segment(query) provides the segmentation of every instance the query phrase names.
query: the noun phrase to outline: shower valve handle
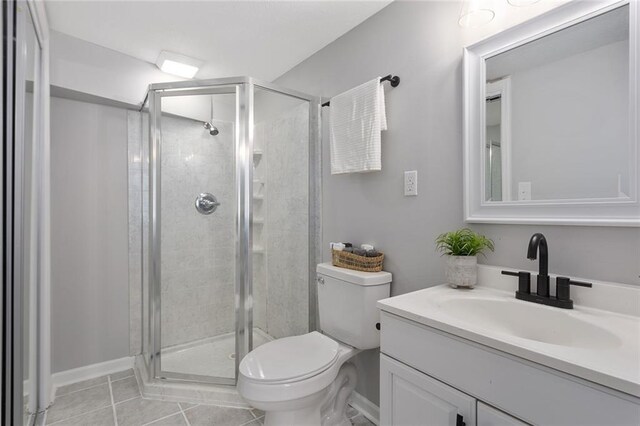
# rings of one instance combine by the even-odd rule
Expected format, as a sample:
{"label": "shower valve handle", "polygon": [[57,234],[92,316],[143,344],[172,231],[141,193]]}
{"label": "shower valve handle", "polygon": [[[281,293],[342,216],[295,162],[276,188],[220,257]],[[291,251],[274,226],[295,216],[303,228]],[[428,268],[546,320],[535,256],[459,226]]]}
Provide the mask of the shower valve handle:
{"label": "shower valve handle", "polygon": [[198,195],[195,201],[195,206],[197,211],[204,215],[208,215],[213,213],[221,203],[218,202],[215,196],[209,193],[202,193]]}

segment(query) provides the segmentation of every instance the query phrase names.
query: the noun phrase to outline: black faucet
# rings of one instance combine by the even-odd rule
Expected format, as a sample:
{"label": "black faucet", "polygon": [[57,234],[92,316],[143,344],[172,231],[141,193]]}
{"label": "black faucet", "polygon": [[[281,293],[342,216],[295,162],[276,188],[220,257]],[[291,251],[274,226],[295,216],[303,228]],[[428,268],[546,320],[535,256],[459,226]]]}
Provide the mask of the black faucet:
{"label": "black faucet", "polygon": [[549,297],[550,279],[548,275],[548,246],[547,241],[544,235],[540,233],[535,233],[531,238],[528,245],[527,258],[531,260],[537,260],[538,250],[540,254],[539,265],[539,273],[537,277],[537,294],[542,297]]}
{"label": "black faucet", "polygon": [[543,234],[539,233],[535,233],[530,239],[527,252],[527,258],[531,260],[536,260],[539,252],[539,273],[537,277],[537,290],[535,295],[530,292],[530,283],[531,277],[529,272],[522,272],[502,271],[503,275],[517,276],[519,279],[518,289],[515,294],[517,299],[562,308],[569,309],[573,309],[573,302],[570,298],[569,286],[573,285],[585,287],[591,287],[592,283],[587,283],[574,281],[567,277],[556,277],[556,297],[550,296],[550,278],[548,274],[548,246],[547,241]]}

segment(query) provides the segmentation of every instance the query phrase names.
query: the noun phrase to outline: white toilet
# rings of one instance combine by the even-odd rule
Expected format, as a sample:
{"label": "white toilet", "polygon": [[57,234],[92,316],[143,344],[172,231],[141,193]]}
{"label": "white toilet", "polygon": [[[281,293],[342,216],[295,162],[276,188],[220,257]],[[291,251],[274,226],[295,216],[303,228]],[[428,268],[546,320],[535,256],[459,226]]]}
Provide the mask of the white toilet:
{"label": "white toilet", "polygon": [[315,331],[304,335],[278,339],[260,346],[245,356],[239,366],[238,390],[245,400],[254,407],[266,412],[265,426],[339,425],[351,426],[346,414],[347,399],[355,387],[357,378],[355,366],[347,361],[360,351],[379,347],[379,315],[375,301],[389,297],[392,276],[389,272],[367,273],[334,267],[329,262],[317,265],[317,281],[320,328],[324,334]]}

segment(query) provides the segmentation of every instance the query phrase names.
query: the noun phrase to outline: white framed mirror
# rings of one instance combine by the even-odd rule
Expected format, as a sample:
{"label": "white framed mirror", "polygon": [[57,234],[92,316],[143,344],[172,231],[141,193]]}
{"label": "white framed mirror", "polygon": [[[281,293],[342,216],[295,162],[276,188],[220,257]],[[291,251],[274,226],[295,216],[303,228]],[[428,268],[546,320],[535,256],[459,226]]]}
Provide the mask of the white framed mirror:
{"label": "white framed mirror", "polygon": [[464,49],[464,167],[465,221],[473,223],[504,223],[585,225],[640,226],[640,148],[638,140],[640,69],[639,3],[635,1],[603,0],[586,2],[574,1]]}

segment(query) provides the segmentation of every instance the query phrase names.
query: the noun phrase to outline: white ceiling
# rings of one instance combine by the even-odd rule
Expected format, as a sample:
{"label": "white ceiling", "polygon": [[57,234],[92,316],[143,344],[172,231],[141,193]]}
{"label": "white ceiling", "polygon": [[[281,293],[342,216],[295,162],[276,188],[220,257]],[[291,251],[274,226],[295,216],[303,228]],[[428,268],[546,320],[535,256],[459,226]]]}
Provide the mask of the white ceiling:
{"label": "white ceiling", "polygon": [[68,1],[48,0],[46,6],[50,25],[52,29],[126,54],[151,63],[155,62],[160,51],[167,50],[207,61],[195,78],[213,78],[246,75],[270,81],[276,78],[362,22],[389,4],[392,0],[360,1],[122,1]]}

